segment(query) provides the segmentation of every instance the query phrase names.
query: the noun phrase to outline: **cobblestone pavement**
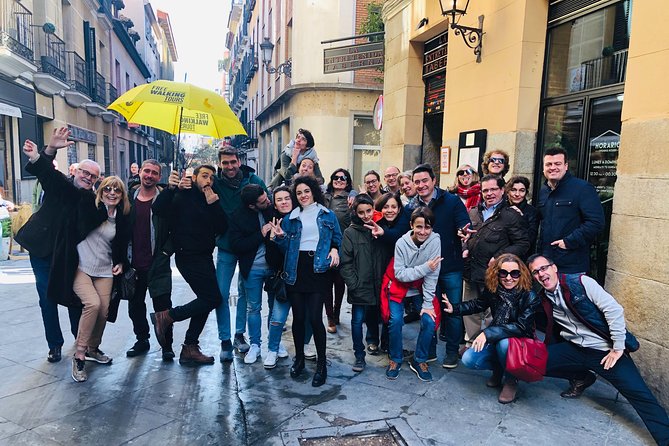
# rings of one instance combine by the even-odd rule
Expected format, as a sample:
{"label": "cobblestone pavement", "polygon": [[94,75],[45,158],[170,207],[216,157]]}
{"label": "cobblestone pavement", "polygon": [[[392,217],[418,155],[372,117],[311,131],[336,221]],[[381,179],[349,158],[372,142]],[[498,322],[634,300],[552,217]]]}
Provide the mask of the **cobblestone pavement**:
{"label": "cobblestone pavement", "polygon": [[[432,364],[433,383],[421,383],[405,363],[397,381],[388,381],[383,373],[388,360],[383,356],[367,356],[368,368],[360,374],[353,373],[349,306],[344,303],[343,322],[336,334],[328,334],[328,383],[317,389],[310,385],[315,363],[311,361],[299,381],[289,378],[290,359],[281,359],[275,370],[264,370],[262,360],[247,366],[239,355],[232,363],[193,368],[162,362],[159,348],[153,337],[148,355],[126,359],[125,351],[135,343],[125,301],[121,305],[118,322],[107,326],[101,349],[114,358],[112,366],[87,363],[89,381],[75,384],[70,375],[73,338],[67,332],[62,361],[53,365],[46,361],[46,346],[32,271],[27,260],[0,261],[0,445],[297,445],[300,439],[351,435],[390,430],[408,445],[645,445],[654,443],[636,413],[612,387],[600,380],[578,400],[564,400],[558,395],[567,383],[551,379],[532,384],[521,384],[517,401],[506,406],[497,403],[497,390],[485,387],[486,374],[459,368],[447,371],[437,362]],[[202,351],[219,357],[215,316],[211,315],[201,339]],[[192,292],[174,269],[174,303],[183,303],[193,298]],[[417,330],[416,323],[405,326],[405,348],[412,348]],[[183,339],[186,323],[175,324],[175,341]],[[289,330],[283,337],[289,352],[294,352]],[[61,307],[61,327],[67,327],[67,312]],[[437,352],[442,360],[443,344]],[[263,343],[267,338],[263,325]]]}

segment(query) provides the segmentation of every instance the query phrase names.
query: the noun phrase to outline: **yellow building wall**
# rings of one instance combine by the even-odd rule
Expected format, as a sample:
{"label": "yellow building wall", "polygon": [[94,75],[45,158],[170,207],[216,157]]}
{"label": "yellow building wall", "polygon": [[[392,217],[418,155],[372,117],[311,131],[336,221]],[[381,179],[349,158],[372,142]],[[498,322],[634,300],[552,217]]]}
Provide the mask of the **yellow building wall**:
{"label": "yellow building wall", "polygon": [[669,306],[669,244],[665,236],[669,231],[669,213],[665,198],[669,192],[669,171],[666,160],[669,143],[669,90],[664,73],[669,71],[669,11],[664,0],[644,0],[633,3],[630,44],[622,116],[622,129],[608,259],[606,287],[624,307],[629,327],[640,338],[641,348],[634,355],[642,374],[665,407],[669,407],[669,341],[667,337]]}

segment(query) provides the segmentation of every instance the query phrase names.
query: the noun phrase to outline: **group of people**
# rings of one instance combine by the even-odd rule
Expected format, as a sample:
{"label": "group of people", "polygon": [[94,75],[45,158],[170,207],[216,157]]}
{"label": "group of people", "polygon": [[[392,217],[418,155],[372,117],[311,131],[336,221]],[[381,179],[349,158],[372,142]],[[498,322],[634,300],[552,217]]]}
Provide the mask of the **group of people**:
{"label": "group of people", "polygon": [[[58,321],[57,304],[67,305],[76,346],[71,375],[78,383],[87,379],[85,360],[108,364],[112,361],[100,348],[113,283],[130,267],[135,269],[137,286],[128,306],[137,340],[126,356],[138,356],[150,350],[145,294],[148,289],[155,309],[150,318],[165,361],[174,359],[173,324],[190,320],[179,358],[180,364],[214,364],[214,357],[201,352],[198,341],[210,312],[215,310],[222,362],[233,360],[233,350],[244,354],[244,363],[251,364],[261,358],[263,289],[268,294],[267,349],[262,365],[268,370],[290,355],[280,340],[290,312],[295,352],[290,374],[293,378],[305,373],[307,359],[317,360],[311,384],[318,387],[327,381],[327,332],[337,333],[344,294],[351,306],[352,371],[365,371],[367,354],[388,353],[387,379],[397,379],[404,360],[421,381],[433,380],[428,364],[436,360],[439,340],[445,345],[442,366],[451,370],[461,361],[466,367],[492,370],[486,385],[500,388],[499,403],[515,401],[519,380],[505,369],[510,338],[534,338],[541,327],[549,351],[546,375],[570,380],[562,397],[576,398],[600,376],[614,385],[636,410],[659,445],[669,443],[669,418],[643,381],[629,353],[639,346],[626,329],[622,306],[589,276],[589,247],[604,225],[604,214],[594,187],[568,173],[568,155],[562,148],[548,148],[543,157],[544,182],[534,206],[528,203],[530,181],[521,175],[504,180],[510,166],[508,153],[497,149],[484,154],[481,179],[474,165],[459,166],[452,189],[440,189],[432,167],[424,163],[405,173],[391,166],[383,174],[367,171],[357,192],[345,167],[334,170],[325,184],[310,131],[301,129],[282,153],[270,190],[251,168],[241,164],[236,149],[224,146],[219,152],[218,166],[200,165],[188,177],[172,172],[165,187],[160,186],[160,163],[147,159],[139,166],[138,181],[129,191],[119,177],[106,177],[94,194],[91,189],[101,171],[95,161],[81,160],[71,181],[54,169],[51,162],[56,150],[69,146],[67,128],[57,129],[43,152],[26,140],[27,170],[36,175],[44,190],[43,205],[16,237],[30,252],[49,347],[48,362],[61,360],[63,338]],[[174,254],[178,269],[196,297],[184,305],[172,306],[170,257]],[[414,351],[404,348],[402,327],[415,320],[420,324]],[[230,287],[238,267],[238,294],[233,335],[230,310]],[[313,336],[315,355],[307,349]]]}

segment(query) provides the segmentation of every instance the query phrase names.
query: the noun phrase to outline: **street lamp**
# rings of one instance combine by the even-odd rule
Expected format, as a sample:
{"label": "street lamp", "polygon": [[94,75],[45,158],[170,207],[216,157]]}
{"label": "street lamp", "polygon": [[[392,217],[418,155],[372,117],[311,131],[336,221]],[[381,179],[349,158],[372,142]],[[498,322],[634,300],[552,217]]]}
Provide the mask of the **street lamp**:
{"label": "street lamp", "polygon": [[474,50],[474,53],[477,57],[476,62],[481,63],[481,54],[483,31],[482,31],[484,16],[482,15],[478,16],[479,24],[478,28],[463,26],[458,24],[460,18],[466,14],[470,0],[439,0],[441,10],[443,16],[450,16],[449,20],[451,28],[454,30],[455,35],[461,35],[466,45]]}
{"label": "street lamp", "polygon": [[263,41],[260,45],[261,52],[263,65],[265,66],[266,71],[270,74],[279,73],[279,77],[282,73],[283,74],[290,78],[292,73],[291,74],[292,64],[292,59],[289,59],[276,67],[271,67],[272,55],[274,45],[270,41],[269,37],[264,37]]}

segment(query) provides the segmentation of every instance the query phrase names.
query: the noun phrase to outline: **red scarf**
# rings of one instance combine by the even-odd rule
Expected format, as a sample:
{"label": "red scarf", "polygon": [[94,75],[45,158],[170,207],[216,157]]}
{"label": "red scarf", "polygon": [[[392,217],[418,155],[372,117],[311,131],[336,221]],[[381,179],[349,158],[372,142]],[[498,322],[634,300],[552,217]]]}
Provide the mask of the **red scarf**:
{"label": "red scarf", "polygon": [[465,189],[463,186],[458,186],[457,190],[457,194],[460,198],[465,200],[465,204],[467,211],[471,210],[471,209],[476,207],[480,203],[481,197],[481,187],[479,183],[476,183]]}

